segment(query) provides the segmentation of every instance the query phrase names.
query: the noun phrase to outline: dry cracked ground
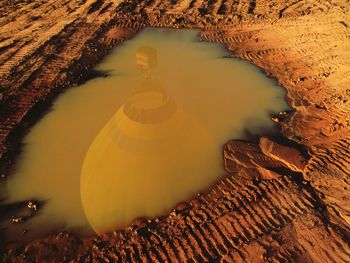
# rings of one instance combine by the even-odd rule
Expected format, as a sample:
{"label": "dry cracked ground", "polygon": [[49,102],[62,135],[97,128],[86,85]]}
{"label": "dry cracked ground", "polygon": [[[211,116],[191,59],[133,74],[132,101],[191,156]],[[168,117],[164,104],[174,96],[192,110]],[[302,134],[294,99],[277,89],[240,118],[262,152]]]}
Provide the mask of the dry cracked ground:
{"label": "dry cracked ground", "polygon": [[[227,175],[207,192],[177,206],[171,214],[155,220],[137,220],[127,228],[96,237],[83,239],[68,233],[61,233],[23,245],[4,246],[2,256],[4,262],[92,262],[320,262],[350,262],[350,10],[350,0],[208,0],[55,0],[0,0],[0,151],[2,180],[6,180],[7,172],[16,153],[24,129],[33,124],[39,114],[59,92],[94,76],[93,67],[110,50],[145,27],[193,28],[200,29],[202,40],[224,44],[234,57],[250,61],[263,69],[267,75],[275,78],[287,91],[287,99],[293,111],[278,113],[271,119],[280,125],[280,136],[272,138],[262,137],[250,142],[232,140],[224,146],[224,156]],[[6,214],[8,207],[0,207],[0,213]]]}

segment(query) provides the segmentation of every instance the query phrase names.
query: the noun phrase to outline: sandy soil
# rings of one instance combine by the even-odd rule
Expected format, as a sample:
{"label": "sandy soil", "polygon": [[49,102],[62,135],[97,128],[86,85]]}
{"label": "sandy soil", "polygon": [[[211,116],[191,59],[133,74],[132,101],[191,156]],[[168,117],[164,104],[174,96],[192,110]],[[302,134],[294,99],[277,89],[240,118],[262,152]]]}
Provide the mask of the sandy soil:
{"label": "sandy soil", "polygon": [[[124,230],[82,240],[70,233],[60,233],[23,246],[13,245],[3,249],[4,261],[29,262],[97,261],[102,262],[124,261],[145,262],[151,261],[228,262],[288,262],[350,262],[350,256],[350,157],[350,66],[350,0],[297,0],[277,1],[219,0],[179,0],[116,1],[106,0],[36,0],[0,0],[0,150],[2,178],[6,176],[24,129],[34,123],[38,115],[58,92],[95,75],[92,68],[108,51],[146,26],[201,29],[203,40],[222,43],[232,52],[232,56],[251,61],[277,80],[288,92],[288,101],[295,111],[277,114],[272,120],[281,125],[281,136],[274,138],[261,138],[255,142],[229,141],[224,150],[225,166],[229,174],[208,192],[180,205],[170,214],[156,220],[138,220]],[[1,213],[5,214],[7,207],[0,207]]]}

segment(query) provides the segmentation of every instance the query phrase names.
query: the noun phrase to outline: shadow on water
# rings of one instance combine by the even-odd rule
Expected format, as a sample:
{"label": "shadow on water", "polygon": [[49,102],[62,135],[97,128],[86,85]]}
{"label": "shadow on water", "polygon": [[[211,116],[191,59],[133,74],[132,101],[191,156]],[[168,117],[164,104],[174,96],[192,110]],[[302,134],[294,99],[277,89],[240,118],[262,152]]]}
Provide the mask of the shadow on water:
{"label": "shadow on water", "polygon": [[109,77],[112,73],[111,71],[103,70],[98,70],[94,69],[90,71],[89,72],[86,77],[84,83],[90,80],[98,78],[104,78]]}

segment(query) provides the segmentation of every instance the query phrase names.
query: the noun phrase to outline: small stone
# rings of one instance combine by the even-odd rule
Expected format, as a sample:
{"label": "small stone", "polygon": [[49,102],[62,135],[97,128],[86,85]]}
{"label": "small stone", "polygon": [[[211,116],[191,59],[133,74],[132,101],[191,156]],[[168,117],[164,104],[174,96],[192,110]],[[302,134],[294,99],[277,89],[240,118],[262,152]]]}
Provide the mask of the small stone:
{"label": "small stone", "polygon": [[27,207],[32,210],[37,211],[37,206],[35,202],[31,201],[30,200],[27,204]]}
{"label": "small stone", "polygon": [[12,216],[12,218],[11,222],[15,224],[24,222],[24,217],[20,216]]}
{"label": "small stone", "polygon": [[279,112],[279,116],[286,117],[287,116],[287,112],[283,111],[281,112]]}
{"label": "small stone", "polygon": [[178,216],[177,215],[176,211],[172,211],[170,214],[171,218],[172,217]]}

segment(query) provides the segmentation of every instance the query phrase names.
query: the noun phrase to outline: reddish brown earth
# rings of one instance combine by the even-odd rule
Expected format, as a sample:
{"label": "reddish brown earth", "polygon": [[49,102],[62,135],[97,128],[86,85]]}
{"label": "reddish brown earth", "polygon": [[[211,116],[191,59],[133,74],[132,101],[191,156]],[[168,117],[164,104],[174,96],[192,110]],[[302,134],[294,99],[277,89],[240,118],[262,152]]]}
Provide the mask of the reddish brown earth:
{"label": "reddish brown earth", "polygon": [[[156,220],[138,220],[124,230],[120,230],[97,237],[82,239],[69,233],[61,233],[23,245],[4,246],[2,257],[5,262],[121,261],[147,262],[182,261],[197,262],[264,262],[350,262],[350,82],[350,0],[287,0],[283,1],[233,0],[149,0],[145,1],[77,0],[37,0],[0,0],[0,141],[1,173],[6,176],[24,129],[33,123],[46,104],[63,89],[73,86],[94,75],[92,68],[109,50],[134,34],[145,26],[200,29],[203,40],[222,43],[232,52],[232,56],[250,61],[263,69],[270,76],[274,77],[288,91],[288,102],[295,111],[278,114],[272,119],[281,126],[280,136],[275,138],[261,138],[255,142],[230,141],[224,148],[225,167],[229,173],[207,192],[177,206],[172,213]],[[3,214],[6,208],[0,207]]]}

